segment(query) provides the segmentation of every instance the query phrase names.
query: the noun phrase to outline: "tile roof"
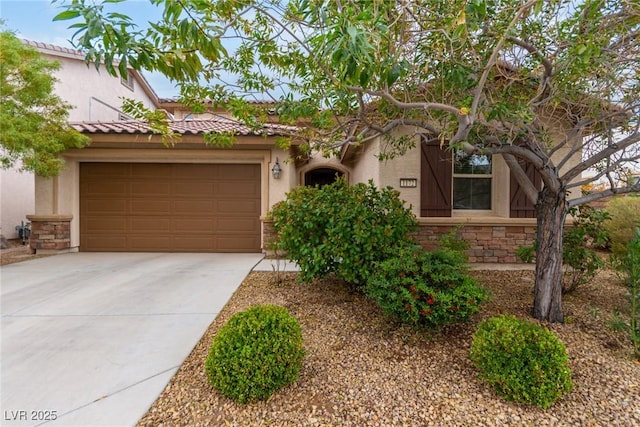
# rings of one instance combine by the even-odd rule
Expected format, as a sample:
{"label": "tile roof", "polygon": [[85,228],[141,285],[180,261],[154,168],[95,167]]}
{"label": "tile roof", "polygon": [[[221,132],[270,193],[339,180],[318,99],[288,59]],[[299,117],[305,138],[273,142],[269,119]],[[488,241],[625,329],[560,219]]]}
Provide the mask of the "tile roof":
{"label": "tile roof", "polygon": [[[273,105],[277,104],[275,103],[277,102],[270,100],[247,99],[244,100],[249,104],[256,105],[263,105],[268,106]],[[179,104],[180,104],[178,96],[173,98],[159,98],[159,102],[163,103],[174,104],[172,103]],[[209,103],[212,101],[208,100],[205,102]]]}
{"label": "tile roof", "polygon": [[[190,120],[174,121],[170,122],[170,126],[173,132],[184,135],[201,135],[207,133],[217,133],[230,132],[235,134],[244,136],[255,135],[259,136],[264,135],[287,135],[299,129],[293,126],[288,126],[277,124],[265,124],[261,130],[254,131],[245,125],[233,120],[220,118],[214,119]],[[78,131],[87,134],[151,134],[152,132],[148,124],[142,121],[133,120],[129,121],[95,122],[71,122],[70,125]]]}
{"label": "tile roof", "polygon": [[69,56],[84,60],[85,58],[85,53],[79,50],[59,46],[47,43],[29,40],[25,39],[21,39],[23,43],[27,45],[41,50],[48,51],[55,54],[61,54],[64,56]]}

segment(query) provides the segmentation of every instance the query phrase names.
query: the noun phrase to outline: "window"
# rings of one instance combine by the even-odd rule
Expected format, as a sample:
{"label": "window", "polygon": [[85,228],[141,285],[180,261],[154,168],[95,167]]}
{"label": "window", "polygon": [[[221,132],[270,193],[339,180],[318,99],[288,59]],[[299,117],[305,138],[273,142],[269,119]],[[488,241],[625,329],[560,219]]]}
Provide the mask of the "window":
{"label": "window", "polygon": [[[441,146],[438,138],[430,139],[424,138],[421,144],[420,177],[420,217],[453,217],[455,209],[458,216],[483,216],[500,216],[516,218],[535,218],[535,208],[515,179],[499,155],[493,158],[487,155],[468,155],[463,152],[453,152]],[[542,181],[540,175],[531,164],[527,163],[522,167],[537,188],[542,188]]]}
{"label": "window", "polygon": [[134,81],[133,74],[129,71],[128,70],[126,76],[121,76],[121,84],[133,91],[134,87]]}
{"label": "window", "polygon": [[480,155],[476,154],[470,155],[461,150],[457,150],[454,155],[453,176],[453,209],[470,210],[492,210],[492,161],[491,156],[486,154]]}

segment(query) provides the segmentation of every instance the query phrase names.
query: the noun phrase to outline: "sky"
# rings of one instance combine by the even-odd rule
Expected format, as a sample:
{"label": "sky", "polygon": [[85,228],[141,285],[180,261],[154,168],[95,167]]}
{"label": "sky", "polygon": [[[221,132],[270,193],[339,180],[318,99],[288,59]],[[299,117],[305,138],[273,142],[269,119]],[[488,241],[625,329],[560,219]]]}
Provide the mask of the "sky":
{"label": "sky", "polygon": [[[62,11],[59,2],[52,4],[50,0],[0,0],[0,19],[4,20],[4,29],[15,32],[18,37],[29,40],[48,43],[63,47],[74,48],[69,41],[75,30],[67,28],[75,21],[62,21],[54,22],[52,18]],[[125,2],[112,5],[113,9],[130,16],[133,20],[141,26],[148,21],[160,15],[159,10],[145,0],[130,0]],[[162,98],[171,98],[178,95],[178,91],[173,84],[161,75],[142,72],[158,96]]]}

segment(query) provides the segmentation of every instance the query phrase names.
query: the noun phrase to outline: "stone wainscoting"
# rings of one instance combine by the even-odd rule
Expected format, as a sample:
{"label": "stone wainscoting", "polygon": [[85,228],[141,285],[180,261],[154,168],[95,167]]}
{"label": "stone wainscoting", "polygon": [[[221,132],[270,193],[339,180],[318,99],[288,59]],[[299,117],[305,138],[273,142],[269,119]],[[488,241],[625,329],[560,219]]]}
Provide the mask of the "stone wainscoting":
{"label": "stone wainscoting", "polygon": [[[456,234],[467,241],[471,246],[467,252],[470,263],[519,263],[523,262],[515,255],[518,247],[532,244],[536,234],[534,225],[470,225],[461,225]],[[457,226],[444,225],[420,224],[416,237],[425,249],[430,250],[437,247],[437,240],[440,235],[448,233]]]}
{"label": "stone wainscoting", "polygon": [[[470,263],[519,263],[523,262],[515,255],[519,246],[531,245],[536,236],[535,225],[535,219],[516,219],[506,218],[495,221],[495,219],[480,221],[468,219],[461,220],[453,218],[443,218],[441,219],[420,219],[418,231],[414,235],[425,249],[429,250],[436,249],[439,235],[448,233],[456,228],[458,236],[469,242],[471,246],[468,252]],[[269,256],[274,254],[269,249],[269,244],[275,236],[272,221],[263,219],[263,249]]]}
{"label": "stone wainscoting", "polygon": [[71,229],[70,224],[72,219],[72,215],[28,215],[27,217],[31,222],[31,226],[30,247],[38,253],[57,252],[70,251],[71,233]]}

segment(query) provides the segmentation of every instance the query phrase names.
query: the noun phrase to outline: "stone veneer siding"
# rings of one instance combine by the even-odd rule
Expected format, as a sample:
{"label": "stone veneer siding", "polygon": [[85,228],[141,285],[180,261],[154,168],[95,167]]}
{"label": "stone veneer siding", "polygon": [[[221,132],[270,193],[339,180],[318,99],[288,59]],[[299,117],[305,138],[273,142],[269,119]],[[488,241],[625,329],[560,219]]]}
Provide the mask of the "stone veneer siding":
{"label": "stone veneer siding", "polygon": [[270,248],[270,244],[274,239],[276,235],[275,229],[274,229],[272,220],[262,218],[262,250],[269,256],[274,255],[272,248]]}
{"label": "stone veneer siding", "polygon": [[[459,236],[471,244],[471,248],[467,251],[470,263],[519,263],[523,262],[516,256],[516,251],[520,246],[531,245],[536,236],[535,225],[508,225],[504,226],[490,225],[461,225],[458,231]],[[438,236],[449,232],[457,226],[449,225],[438,225],[421,223],[418,230],[414,235],[426,250],[436,249]],[[272,221],[263,220],[263,250],[270,255],[274,255],[267,249],[268,243],[276,236]]]}
{"label": "stone veneer siding", "polygon": [[[535,226],[509,225],[504,226],[488,225],[461,225],[457,235],[471,244],[471,248],[467,251],[470,263],[519,263],[523,262],[516,256],[516,251],[520,246],[531,245],[536,236]],[[419,229],[415,235],[424,249],[431,250],[436,248],[438,236],[449,232],[456,227],[448,225],[419,224]]]}
{"label": "stone veneer siding", "polygon": [[72,216],[60,215],[28,215],[27,217],[31,222],[31,226],[30,247],[37,252],[55,252],[69,250],[71,239],[71,229],[70,225]]}

